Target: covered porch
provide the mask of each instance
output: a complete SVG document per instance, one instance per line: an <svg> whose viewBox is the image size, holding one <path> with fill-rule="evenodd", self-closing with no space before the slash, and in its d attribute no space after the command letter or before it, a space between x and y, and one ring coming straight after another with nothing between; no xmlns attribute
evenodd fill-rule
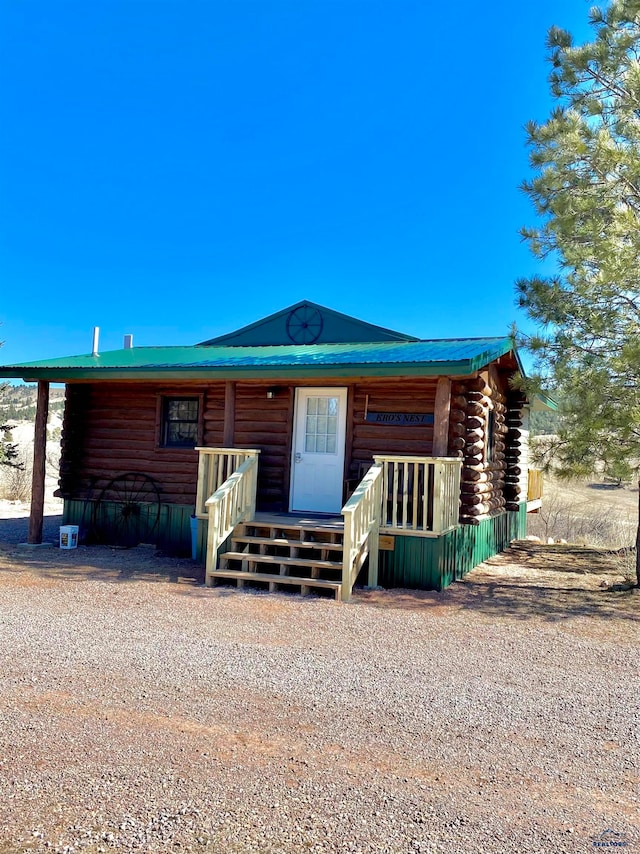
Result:
<svg viewBox="0 0 640 854"><path fill-rule="evenodd" d="M458 528L461 462L458 458L385 455L374 455L373 463L356 485L337 515L310 513L260 513L255 509L260 451L256 449L198 447L199 459L196 516L206 527L205 581L210 586L217 580L235 580L239 587L248 582L261 582L274 591L281 585L300 587L302 594L314 589L332 590L337 600L348 601L357 578L366 562L368 586L378 585L379 549L393 549L395 537L439 538Z"/></svg>

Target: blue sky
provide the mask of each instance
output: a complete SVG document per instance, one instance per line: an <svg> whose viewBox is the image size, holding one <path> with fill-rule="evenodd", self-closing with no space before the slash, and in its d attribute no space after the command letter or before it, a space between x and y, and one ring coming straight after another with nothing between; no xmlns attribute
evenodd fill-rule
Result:
<svg viewBox="0 0 640 854"><path fill-rule="evenodd" d="M191 344L231 330L305 298L375 323L427 338L505 334L514 320L526 331L532 328L514 304L513 281L540 269L516 231L535 220L529 203L517 187L528 172L523 126L529 118L544 119L550 110L544 40L552 23L568 28L581 40L588 37L588 1L560 0L432 3L427 0L95 0L0 0L0 339L2 364L90 351L92 326L101 326L101 350L120 348L124 333L134 333L134 344Z"/></svg>

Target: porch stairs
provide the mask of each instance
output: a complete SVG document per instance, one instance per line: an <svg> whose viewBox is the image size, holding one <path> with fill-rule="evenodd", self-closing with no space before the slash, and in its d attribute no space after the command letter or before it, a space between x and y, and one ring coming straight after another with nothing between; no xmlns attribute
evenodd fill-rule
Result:
<svg viewBox="0 0 640 854"><path fill-rule="evenodd" d="M235 581L239 589L249 583L258 584L272 592L288 588L299 588L302 595L309 595L314 589L333 593L336 600L340 600L343 563L343 519L324 523L316 519L300 520L275 517L270 519L254 519L237 525L229 539L229 549L219 555L219 565L210 573L214 582Z"/></svg>

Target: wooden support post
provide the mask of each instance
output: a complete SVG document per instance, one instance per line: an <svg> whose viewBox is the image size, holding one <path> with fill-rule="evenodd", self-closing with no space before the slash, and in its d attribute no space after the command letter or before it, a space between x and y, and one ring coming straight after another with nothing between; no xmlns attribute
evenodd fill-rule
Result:
<svg viewBox="0 0 640 854"><path fill-rule="evenodd" d="M378 583L379 542L379 526L377 523L373 528L369 536L369 555L368 578L368 585L371 589L377 587Z"/></svg>
<svg viewBox="0 0 640 854"><path fill-rule="evenodd" d="M255 518L257 493L258 464L256 459L256 463L248 474L246 488L249 490L246 514L246 518L249 522Z"/></svg>
<svg viewBox="0 0 640 854"><path fill-rule="evenodd" d="M283 479L284 488L281 509L285 511L289 509L290 505L291 460L293 443L293 432L295 428L294 420L295 400L295 391L294 387L288 387L287 392L288 396L286 422L287 428L286 444L284 450L285 454L284 458Z"/></svg>
<svg viewBox="0 0 640 854"><path fill-rule="evenodd" d="M352 584L351 574L352 570L352 540L353 536L352 531L353 522L352 513L344 513L343 555L343 565L341 577L341 589L340 597L341 601L348 602L351 596Z"/></svg>
<svg viewBox="0 0 640 854"><path fill-rule="evenodd" d="M217 504L208 508L208 523L207 546L205 568L205 582L206 586L213 586L213 576L210 574L217 569L218 553L218 548L220 544L218 538L219 516L219 507Z"/></svg>
<svg viewBox="0 0 640 854"><path fill-rule="evenodd" d="M46 454L46 432L48 415L49 393L49 382L39 381L34 436L34 451L29 529L28 536L28 543L35 545L42 543L45 484Z"/></svg>
<svg viewBox="0 0 640 854"><path fill-rule="evenodd" d="M345 492L342 497L343 501L347 499L346 490L346 483L349 478L353 448L354 421L355 421L354 411L355 389L355 385L349 385L347 389L346 431L345 445L344 472Z"/></svg>
<svg viewBox="0 0 640 854"><path fill-rule="evenodd" d="M225 381L225 402L223 432L223 447L234 447L235 418L236 392L236 383L232 381Z"/></svg>
<svg viewBox="0 0 640 854"><path fill-rule="evenodd" d="M451 380L447 377L439 377L437 384L436 390L434 414L434 427L432 457L443 457L448 456L448 444L449 420L451 393Z"/></svg>

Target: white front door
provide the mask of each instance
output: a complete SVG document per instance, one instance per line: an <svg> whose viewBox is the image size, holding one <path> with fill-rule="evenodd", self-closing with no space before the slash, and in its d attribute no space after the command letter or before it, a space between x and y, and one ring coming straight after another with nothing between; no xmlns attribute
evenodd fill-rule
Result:
<svg viewBox="0 0 640 854"><path fill-rule="evenodd" d="M343 493L347 389L341 388L297 388L296 395L291 473L290 510L336 513L341 510Z"/></svg>

